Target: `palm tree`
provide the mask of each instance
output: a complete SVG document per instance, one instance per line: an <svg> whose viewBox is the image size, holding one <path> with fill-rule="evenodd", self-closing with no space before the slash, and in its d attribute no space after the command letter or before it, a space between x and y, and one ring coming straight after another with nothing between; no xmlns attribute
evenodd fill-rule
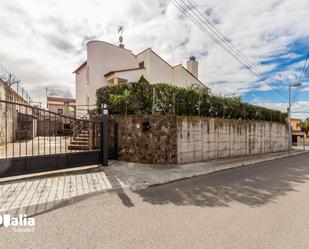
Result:
<svg viewBox="0 0 309 249"><path fill-rule="evenodd" d="M309 119L308 117L305 121L301 122L298 124L297 123L297 127L301 128L308 136L309 128Z"/></svg>

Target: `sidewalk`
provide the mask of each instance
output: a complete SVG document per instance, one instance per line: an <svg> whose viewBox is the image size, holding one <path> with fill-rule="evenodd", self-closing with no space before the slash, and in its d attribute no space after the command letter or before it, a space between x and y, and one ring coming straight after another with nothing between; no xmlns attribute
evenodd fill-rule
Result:
<svg viewBox="0 0 309 249"><path fill-rule="evenodd" d="M122 191L129 188L134 191L151 186L170 182L223 170L239 167L290 156L288 153L277 153L267 155L235 158L231 159L218 160L180 165L150 165L130 163L119 161L115 161L108 167L101 167L98 165L89 166L74 172L68 172L68 170L58 171L46 176L41 174L39 178L34 173L35 178L27 178L15 177L13 181L0 183L0 213L22 214L33 215L38 214L76 202L98 193L113 191ZM292 156L298 155L304 152L293 151Z"/></svg>
<svg viewBox="0 0 309 249"><path fill-rule="evenodd" d="M92 167L87 167L86 171L80 171L76 167L75 169L79 171L71 172L67 172L59 173L53 172L54 175L34 177L37 174L32 174L31 176L36 178L22 179L19 176L11 182L5 182L0 184L0 214L9 213L12 215L20 214L35 215L67 205L77 202L95 194L100 193L120 190L127 187L114 176L108 177L99 165L95 165Z"/></svg>
<svg viewBox="0 0 309 249"><path fill-rule="evenodd" d="M215 172L254 164L258 163L282 158L307 153L299 150L293 150L291 154L284 152L253 156L240 157L236 158L229 158L218 160L212 160L205 162L200 162L178 165L172 165L168 166L164 165L151 165L131 163L119 161L115 162L112 166L105 169L106 175L114 175L118 177L120 181L124 183L124 185L129 186L131 190L137 190L149 187L150 186L157 185L193 177L208 174Z"/></svg>

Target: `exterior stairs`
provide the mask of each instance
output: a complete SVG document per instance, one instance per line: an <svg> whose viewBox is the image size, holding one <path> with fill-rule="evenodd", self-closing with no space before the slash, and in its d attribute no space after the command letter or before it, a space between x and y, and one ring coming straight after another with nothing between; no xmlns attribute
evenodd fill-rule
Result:
<svg viewBox="0 0 309 249"><path fill-rule="evenodd" d="M81 129L83 130L79 131L77 135L73 136L73 137L68 146L68 150L89 150L89 130L87 129Z"/></svg>

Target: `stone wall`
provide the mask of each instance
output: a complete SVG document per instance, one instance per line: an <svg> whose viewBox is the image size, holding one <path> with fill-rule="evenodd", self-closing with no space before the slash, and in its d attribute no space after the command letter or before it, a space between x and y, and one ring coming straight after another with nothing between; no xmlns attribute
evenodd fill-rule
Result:
<svg viewBox="0 0 309 249"><path fill-rule="evenodd" d="M113 122L118 122L118 156L119 160L134 162L156 164L171 164L177 162L177 149L176 145L177 137L176 116L154 116L146 115L148 116L115 115L111 115L110 118Z"/></svg>
<svg viewBox="0 0 309 249"><path fill-rule="evenodd" d="M0 103L0 145L11 142L12 141L14 136L13 125L13 116L9 106L6 107L4 103Z"/></svg>
<svg viewBox="0 0 309 249"><path fill-rule="evenodd" d="M259 154L283 151L288 149L288 129L286 125L277 123L258 121L219 119L199 117L177 117L177 163L184 163L208 160L211 159L223 158L239 156Z"/></svg>
<svg viewBox="0 0 309 249"><path fill-rule="evenodd" d="M32 139L35 135L36 120L34 119L32 115L28 115L23 113L16 112L16 106L11 104L0 103L0 146L7 143L11 143L12 141L16 141L28 139Z"/></svg>
<svg viewBox="0 0 309 249"><path fill-rule="evenodd" d="M2 103L1 101L0 106L0 145L11 142L17 139L18 126L19 122L17 118L17 109L21 113L25 113L25 108L15 105ZM23 103L28 104L25 100L9 86L0 79L0 100L5 100L14 102L19 103Z"/></svg>
<svg viewBox="0 0 309 249"><path fill-rule="evenodd" d="M204 117L156 116L110 115L109 142L111 148L114 141L114 133L113 131L114 123L118 123L118 159L131 162L158 164L164 164L185 163L248 155L252 155L283 151L288 149L288 129L285 124L259 121L237 120L206 118ZM142 128L146 121L146 131ZM147 131L147 123L150 125Z"/></svg>

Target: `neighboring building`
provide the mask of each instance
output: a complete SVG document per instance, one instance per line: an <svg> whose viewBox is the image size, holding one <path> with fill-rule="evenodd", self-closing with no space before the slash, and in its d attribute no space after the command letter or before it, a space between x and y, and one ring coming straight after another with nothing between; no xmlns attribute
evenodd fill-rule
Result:
<svg viewBox="0 0 309 249"><path fill-rule="evenodd" d="M0 145L16 140L27 139L33 136L33 128L35 124L34 118L29 114L24 106L9 103L5 103L1 102L0 105ZM27 101L12 88L11 86L0 79L0 100L3 100L18 103L29 105L28 101Z"/></svg>
<svg viewBox="0 0 309 249"><path fill-rule="evenodd" d="M297 145L298 137L302 137L304 136L304 132L301 131L301 128L298 127L299 124L302 120L301 119L291 118L292 137L292 143L293 145Z"/></svg>
<svg viewBox="0 0 309 249"><path fill-rule="evenodd" d="M136 55L122 46L118 46L102 41L92 41L87 44L87 60L74 71L76 75L76 105L81 106L91 106L96 104L96 90L107 85L115 85L130 82L136 82L143 75L151 84L158 83L168 83L183 87L188 87L194 85L198 85L203 86L203 84L198 78L198 63L195 59L195 57L191 57L187 63L187 69L180 64L175 66L170 65L150 48L143 51Z"/></svg>
<svg viewBox="0 0 309 249"><path fill-rule="evenodd" d="M0 99L3 100L19 103L28 104L30 103L27 101L19 94L9 85L0 79Z"/></svg>
<svg viewBox="0 0 309 249"><path fill-rule="evenodd" d="M71 132L72 125L75 121L76 114L76 110L75 99L55 97L47 97L47 109L51 112L59 114L65 117L60 118L60 116L55 114L49 113L46 114L43 120L40 120L38 126L38 135L42 136L63 135L67 134L67 132Z"/></svg>
<svg viewBox="0 0 309 249"><path fill-rule="evenodd" d="M75 99L66 98L54 97L47 97L47 108L49 111L57 113L63 115L73 117L75 117Z"/></svg>

